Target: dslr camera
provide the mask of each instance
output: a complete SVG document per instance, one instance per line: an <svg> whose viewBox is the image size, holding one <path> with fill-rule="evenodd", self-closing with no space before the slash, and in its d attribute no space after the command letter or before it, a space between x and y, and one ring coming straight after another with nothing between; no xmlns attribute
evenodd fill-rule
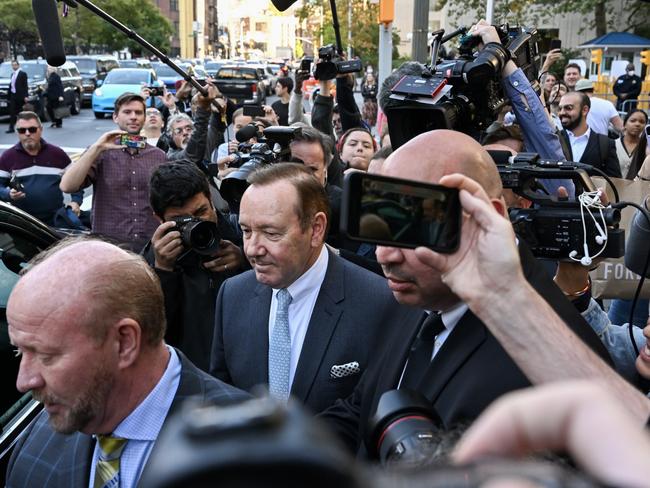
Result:
<svg viewBox="0 0 650 488"><path fill-rule="evenodd" d="M334 79L339 74L346 74L360 72L362 68L361 60L343 60L337 51L335 45L329 44L319 48L318 53L320 62L316 66L314 76L317 80L327 80Z"/></svg>
<svg viewBox="0 0 650 488"><path fill-rule="evenodd" d="M176 223L176 227L172 229L180 232L183 246L189 250L193 250L198 254L208 256L214 255L219 249L219 244L221 237L216 223L209 221L203 220L190 216L182 216L171 219Z"/></svg>

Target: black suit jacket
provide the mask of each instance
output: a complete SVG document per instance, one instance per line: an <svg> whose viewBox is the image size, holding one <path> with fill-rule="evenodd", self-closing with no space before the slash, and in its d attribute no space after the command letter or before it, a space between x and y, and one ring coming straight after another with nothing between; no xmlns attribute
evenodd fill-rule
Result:
<svg viewBox="0 0 650 488"><path fill-rule="evenodd" d="M424 380L418 389L428 398L446 426L460 421L475 419L491 403L503 394L513 390L530 386L530 382L486 327L472 312L468 311L461 318L429 366ZM396 325L383 343L382 348L350 397L339 401L321 415L330 424L352 451L357 451L362 456L368 455L363 441L368 438L368 421L376 410L377 404L382 394L397 387L410 351L411 346L419 330L421 321ZM596 334L554 284L539 262L535 260L529 250L520 242L520 254L525 275L527 279L565 321L569 327L599 355L611 363L607 352ZM513 327L526 327L526 324L512 324Z"/></svg>
<svg viewBox="0 0 650 488"><path fill-rule="evenodd" d="M331 367L357 362L362 373L376 351L375 342L397 326L403 319L404 314L413 313L414 309L401 306L396 302L384 279L345 260L328 251L329 259L327 270L312 313L292 384L291 394L315 412L319 412L333 404L336 399L348 397L362 374L358 373L336 378L331 376ZM273 289L256 281L254 271L250 271L224 281L218 296L210 371L216 377L239 388L249 391L256 385L268 383L269 316Z"/></svg>
<svg viewBox="0 0 650 488"><path fill-rule="evenodd" d="M36 418L17 443L9 463L6 480L7 488L22 487L29 488L38 487L61 488L88 488L92 459L95 443L92 436L80 433L69 435L58 434L49 427L47 414L44 410ZM187 397L196 397L202 401L218 404L229 404L249 398L248 394L214 379L194 366L181 352L177 350L181 365L181 374L179 386L167 417L176 411Z"/></svg>
<svg viewBox="0 0 650 488"><path fill-rule="evenodd" d="M15 93L10 93L10 96L21 102L21 106L27 96L28 98L28 81L27 74L23 71L19 69L16 79L15 83L16 91Z"/></svg>
<svg viewBox="0 0 650 488"><path fill-rule="evenodd" d="M619 161L616 152L615 141L604 135L596 133L592 130L590 134L586 148L579 162L592 165L611 177L622 178ZM569 152L568 159L573 160L571 145L566 130L562 130L561 135L564 139Z"/></svg>

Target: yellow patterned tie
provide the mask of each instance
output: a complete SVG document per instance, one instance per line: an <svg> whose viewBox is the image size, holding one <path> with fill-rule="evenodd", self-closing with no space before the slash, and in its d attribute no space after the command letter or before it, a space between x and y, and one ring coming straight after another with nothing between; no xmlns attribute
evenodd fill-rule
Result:
<svg viewBox="0 0 650 488"><path fill-rule="evenodd" d="M119 473L120 467L120 457L128 439L99 435L97 438L100 450L99 456L95 470L94 488L118 488L120 485Z"/></svg>

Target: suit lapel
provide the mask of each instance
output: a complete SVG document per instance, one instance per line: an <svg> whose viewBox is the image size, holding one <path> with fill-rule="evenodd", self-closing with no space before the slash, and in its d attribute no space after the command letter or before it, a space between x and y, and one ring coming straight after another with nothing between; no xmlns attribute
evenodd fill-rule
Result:
<svg viewBox="0 0 650 488"><path fill-rule="evenodd" d="M63 449L63 457L61 460L61 478L62 486L67 486L71 488L87 488L89 484L89 480L93 453L95 444L92 437L88 435L77 433L66 438L67 447ZM65 472L69 473L69 479L64 475Z"/></svg>
<svg viewBox="0 0 650 488"><path fill-rule="evenodd" d="M268 359L269 337L269 318L272 296L272 289L269 287L256 282L253 296L247 309L248 317L243 323L248 322L252 325L244 329L248 331L248 335L242 339L245 339L242 344L246 344L251 363L251 367L247 369L252 377L250 384L268 384Z"/></svg>
<svg viewBox="0 0 650 488"><path fill-rule="evenodd" d="M345 295L344 268L340 258L328 251L328 267L313 310L303 344L290 393L305 402L323 361L332 337L340 319L343 309L342 305Z"/></svg>
<svg viewBox="0 0 650 488"><path fill-rule="evenodd" d="M571 143L567 133L566 130L562 130L560 133L561 138L564 143L563 145L566 150L566 152L567 160L572 161L573 159L573 155Z"/></svg>
<svg viewBox="0 0 650 488"><path fill-rule="evenodd" d="M467 311L456 325L431 363L419 389L434 403L441 392L457 371L481 344L485 341L487 335L484 325L474 315L471 311Z"/></svg>

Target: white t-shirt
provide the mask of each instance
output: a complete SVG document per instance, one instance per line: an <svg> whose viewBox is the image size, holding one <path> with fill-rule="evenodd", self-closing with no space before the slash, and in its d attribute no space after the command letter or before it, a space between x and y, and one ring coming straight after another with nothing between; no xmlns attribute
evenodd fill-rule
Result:
<svg viewBox="0 0 650 488"><path fill-rule="evenodd" d="M587 122L591 130L599 134L608 135L608 131L609 121L614 117L619 115L614 105L607 100L595 97L590 97L591 107L587 117Z"/></svg>

